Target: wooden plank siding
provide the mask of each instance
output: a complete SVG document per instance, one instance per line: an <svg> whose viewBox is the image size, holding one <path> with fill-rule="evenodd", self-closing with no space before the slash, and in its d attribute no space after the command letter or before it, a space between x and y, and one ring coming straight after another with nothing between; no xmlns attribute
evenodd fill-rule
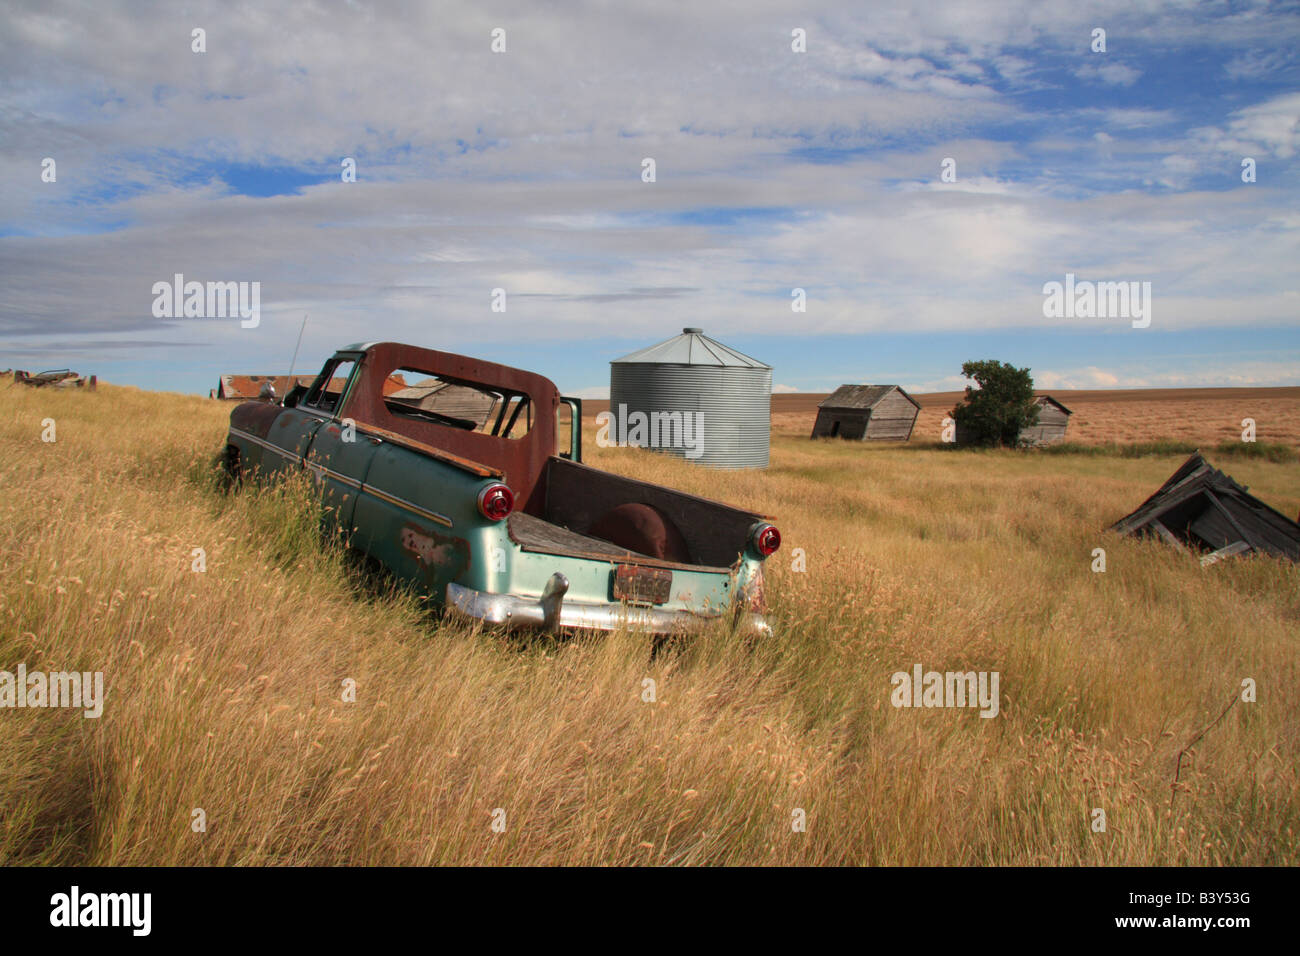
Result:
<svg viewBox="0 0 1300 956"><path fill-rule="evenodd" d="M811 437L836 437L853 440L909 441L919 410L919 405L897 386L849 386L845 385L821 403Z"/></svg>
<svg viewBox="0 0 1300 956"><path fill-rule="evenodd" d="M899 390L894 390L878 401L870 413L870 419L865 437L870 440L909 441L919 411L918 407Z"/></svg>
<svg viewBox="0 0 1300 956"><path fill-rule="evenodd" d="M1049 396L1039 396L1036 401L1039 407L1039 420L1036 426L1022 429L1019 436L1023 443L1035 446L1049 445L1064 440L1071 413Z"/></svg>
<svg viewBox="0 0 1300 956"><path fill-rule="evenodd" d="M1110 527L1121 535L1153 532L1169 543L1203 552L1212 552L1202 560L1207 564L1229 555L1252 551L1300 562L1300 525L1253 496L1228 476L1214 468L1198 453L1194 453L1158 490L1134 511Z"/></svg>
<svg viewBox="0 0 1300 956"><path fill-rule="evenodd" d="M870 410L852 409L820 409L814 427L812 437L837 437L847 439L862 439L866 437L867 426L871 415Z"/></svg>

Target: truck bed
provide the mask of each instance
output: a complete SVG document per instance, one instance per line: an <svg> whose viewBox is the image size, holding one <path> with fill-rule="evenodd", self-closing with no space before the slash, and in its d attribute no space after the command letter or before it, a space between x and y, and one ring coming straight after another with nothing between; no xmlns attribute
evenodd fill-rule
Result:
<svg viewBox="0 0 1300 956"><path fill-rule="evenodd" d="M604 471L553 456L546 465L529 513L517 512L509 518L509 536L525 550L666 568L726 571L737 561L747 544L749 531L762 517L721 503ZM588 533L610 509L629 503L649 504L667 517L681 534L689 549L690 561L678 562L633 551Z"/></svg>
<svg viewBox="0 0 1300 956"><path fill-rule="evenodd" d="M728 571L726 567L712 568L694 564L683 564L664 560L626 549L596 537L576 532L532 515L516 511L507 520L509 537L525 551L640 565L676 569Z"/></svg>

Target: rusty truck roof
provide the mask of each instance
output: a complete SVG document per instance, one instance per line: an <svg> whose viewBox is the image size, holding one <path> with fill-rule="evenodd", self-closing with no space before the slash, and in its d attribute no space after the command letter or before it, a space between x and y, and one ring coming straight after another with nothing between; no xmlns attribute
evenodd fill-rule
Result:
<svg viewBox="0 0 1300 956"><path fill-rule="evenodd" d="M559 395L557 387L545 376L486 360L394 342L383 342L349 346L338 353L364 353L360 378L346 399L346 414L360 424L371 426L445 452L449 456L501 473L520 501L532 508L540 508L541 475L547 461L555 452ZM468 431L429 421L423 421L395 414L384 400L387 394L380 385L399 369L528 396L533 405L533 423L530 431L519 439Z"/></svg>

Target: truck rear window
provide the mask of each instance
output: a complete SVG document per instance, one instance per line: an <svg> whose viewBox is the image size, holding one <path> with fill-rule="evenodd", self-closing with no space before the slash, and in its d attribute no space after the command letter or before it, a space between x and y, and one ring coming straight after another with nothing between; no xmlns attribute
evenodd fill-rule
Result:
<svg viewBox="0 0 1300 956"><path fill-rule="evenodd" d="M442 377L410 369L399 369L390 375L384 387L384 401L389 412L395 415L485 434L518 439L527 434L532 427L533 413L528 395L477 383Z"/></svg>

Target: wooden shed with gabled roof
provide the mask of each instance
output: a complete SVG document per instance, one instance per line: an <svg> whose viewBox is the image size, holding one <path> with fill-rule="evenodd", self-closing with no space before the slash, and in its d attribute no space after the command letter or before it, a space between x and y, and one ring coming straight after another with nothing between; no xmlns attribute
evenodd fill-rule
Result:
<svg viewBox="0 0 1300 956"><path fill-rule="evenodd" d="M1033 403L1040 409L1037 425L1022 428L1018 434L1018 444L1023 446L1038 447L1063 441L1072 411L1055 399L1047 395L1036 395ZM970 432L964 427L958 424L955 431L955 442L960 445L970 443Z"/></svg>
<svg viewBox="0 0 1300 956"><path fill-rule="evenodd" d="M821 403L811 437L836 437L857 440L909 441L920 408L919 404L898 385L849 385L841 386Z"/></svg>
<svg viewBox="0 0 1300 956"><path fill-rule="evenodd" d="M1035 397L1035 402L1039 408L1039 416L1037 425L1022 429L1019 434L1020 443L1033 446L1038 446L1056 443L1064 440L1071 411L1058 401L1047 395L1040 395Z"/></svg>

